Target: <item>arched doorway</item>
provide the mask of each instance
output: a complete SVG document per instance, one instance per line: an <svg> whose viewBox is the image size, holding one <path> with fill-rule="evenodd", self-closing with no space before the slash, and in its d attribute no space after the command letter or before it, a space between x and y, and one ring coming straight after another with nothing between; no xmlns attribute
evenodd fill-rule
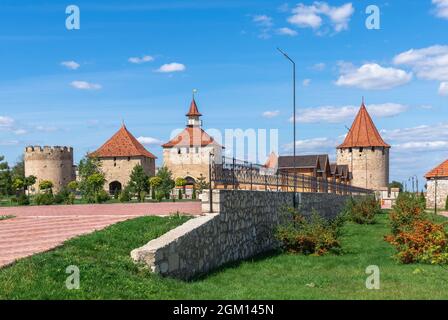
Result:
<svg viewBox="0 0 448 320"><path fill-rule="evenodd" d="M196 183L195 179L189 176L188 175L185 179L186 181L186 185L191 185L191 186L195 184Z"/></svg>
<svg viewBox="0 0 448 320"><path fill-rule="evenodd" d="M112 195L116 194L121 192L122 188L122 184L118 181L114 181L109 184L109 193Z"/></svg>

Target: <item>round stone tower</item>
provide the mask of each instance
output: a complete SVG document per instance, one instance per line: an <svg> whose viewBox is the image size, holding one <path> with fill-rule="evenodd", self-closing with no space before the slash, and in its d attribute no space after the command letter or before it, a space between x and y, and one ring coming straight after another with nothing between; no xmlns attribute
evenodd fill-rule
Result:
<svg viewBox="0 0 448 320"><path fill-rule="evenodd" d="M39 181L47 180L52 181L54 185L53 192L58 192L70 182L75 180L75 176L73 162L73 148L56 146L52 147L46 146L29 146L25 148L24 156L25 176L29 176L34 175L37 179L35 185L31 187L30 192L33 193L38 192Z"/></svg>
<svg viewBox="0 0 448 320"><path fill-rule="evenodd" d="M388 187L389 181L389 155L391 146L385 143L374 124L363 102L360 109L343 143L337 147L337 165L348 165L352 176L351 185L358 187L375 190L379 190Z"/></svg>

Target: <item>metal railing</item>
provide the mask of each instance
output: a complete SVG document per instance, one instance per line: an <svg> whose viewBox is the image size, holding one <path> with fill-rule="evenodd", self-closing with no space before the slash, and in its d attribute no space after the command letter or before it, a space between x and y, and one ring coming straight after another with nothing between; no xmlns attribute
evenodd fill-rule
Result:
<svg viewBox="0 0 448 320"><path fill-rule="evenodd" d="M210 165L210 173L213 189L255 190L259 190L283 192L301 192L330 193L346 195L360 195L373 194L372 190L352 186L345 183L337 182L334 177L324 178L292 173L282 172L267 168L261 165L239 160L232 158L222 157L222 159L212 159Z"/></svg>

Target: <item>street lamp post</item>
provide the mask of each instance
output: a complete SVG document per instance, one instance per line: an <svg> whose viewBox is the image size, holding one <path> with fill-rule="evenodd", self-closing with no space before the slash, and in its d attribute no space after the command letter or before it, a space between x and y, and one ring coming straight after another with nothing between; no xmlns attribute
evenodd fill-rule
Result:
<svg viewBox="0 0 448 320"><path fill-rule="evenodd" d="M288 55L279 48L276 49L287 59L292 63L293 69L293 159L294 181L294 195L293 200L294 208L297 208L296 194L297 184L296 162L296 66L295 61L291 59Z"/></svg>

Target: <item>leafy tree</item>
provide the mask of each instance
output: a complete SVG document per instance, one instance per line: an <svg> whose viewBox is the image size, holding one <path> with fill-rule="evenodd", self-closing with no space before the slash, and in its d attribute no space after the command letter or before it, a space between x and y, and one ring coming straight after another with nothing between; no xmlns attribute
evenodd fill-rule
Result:
<svg viewBox="0 0 448 320"><path fill-rule="evenodd" d="M158 172L156 176L160 178L161 179L161 183L157 188L162 195L167 199L169 199L170 193L171 191L174 187L175 183L173 179L172 180L172 175L171 171L169 171L167 167L161 167Z"/></svg>
<svg viewBox="0 0 448 320"><path fill-rule="evenodd" d="M44 180L39 183L39 189L46 193L52 194L52 189L54 186L53 182L49 180Z"/></svg>
<svg viewBox="0 0 448 320"><path fill-rule="evenodd" d="M205 189L209 188L209 184L206 180L206 176L205 178L202 174L196 179L196 183L195 188L199 191L197 192L202 193L204 189Z"/></svg>
<svg viewBox="0 0 448 320"><path fill-rule="evenodd" d="M187 183L186 179L179 177L175 180L175 185L178 187L184 187Z"/></svg>
<svg viewBox="0 0 448 320"><path fill-rule="evenodd" d="M76 181L72 181L67 184L67 186L68 190L73 193L75 193L79 188L79 183Z"/></svg>
<svg viewBox="0 0 448 320"><path fill-rule="evenodd" d="M404 188L403 189L403 184L401 183L396 181L392 181L389 185L389 188L399 188L400 192L403 192Z"/></svg>
<svg viewBox="0 0 448 320"><path fill-rule="evenodd" d="M99 203L107 201L106 197L104 194L104 185L106 181L103 173L94 173L87 177L85 184L86 184L86 188L89 192L86 196L88 202L93 203L91 202L98 203Z"/></svg>
<svg viewBox="0 0 448 320"><path fill-rule="evenodd" d="M80 180L79 183L79 189L83 198L88 202L91 203L97 202L99 193L104 186L105 180L104 175L101 170L101 162L96 158L86 157L81 160L78 167Z"/></svg>
<svg viewBox="0 0 448 320"><path fill-rule="evenodd" d="M0 195L11 195L13 190L12 183L12 178L11 171L7 162L5 161L4 160L4 156L0 156Z"/></svg>
<svg viewBox="0 0 448 320"><path fill-rule="evenodd" d="M11 168L11 174L13 178L13 179L20 178L24 179L25 178L24 159L22 155L17 161L15 165Z"/></svg>
<svg viewBox="0 0 448 320"><path fill-rule="evenodd" d="M149 190L149 181L148 177L143 168L141 165L136 165L133 169L130 176L129 186L131 191L132 192L136 194L139 201L143 202L146 194Z"/></svg>

